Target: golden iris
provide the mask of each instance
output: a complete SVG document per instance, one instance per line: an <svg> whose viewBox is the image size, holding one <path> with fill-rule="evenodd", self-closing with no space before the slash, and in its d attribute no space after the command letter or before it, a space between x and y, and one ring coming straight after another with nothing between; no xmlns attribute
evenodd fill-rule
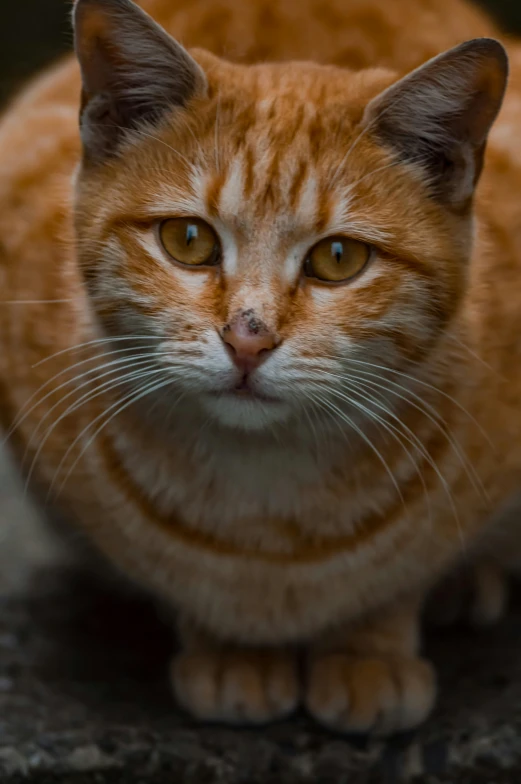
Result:
<svg viewBox="0 0 521 784"><path fill-rule="evenodd" d="M220 256L220 246L218 237L212 227L204 221L196 218L175 218L166 220L160 225L160 238L165 251L174 259L183 264L191 266L213 265L219 262Z"/></svg>
<svg viewBox="0 0 521 784"><path fill-rule="evenodd" d="M357 275L366 266L371 254L371 246L363 242L338 236L322 240L312 249L306 263L306 275L328 282L340 282L348 280Z"/></svg>

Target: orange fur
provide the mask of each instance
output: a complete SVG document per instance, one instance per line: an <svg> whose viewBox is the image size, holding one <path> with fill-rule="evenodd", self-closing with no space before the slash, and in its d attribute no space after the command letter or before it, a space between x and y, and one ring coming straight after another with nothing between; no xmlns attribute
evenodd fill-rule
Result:
<svg viewBox="0 0 521 784"><path fill-rule="evenodd" d="M515 553L516 527L496 519L517 493L521 472L519 335L521 331L520 205L521 49L510 41L512 79L501 114L492 129L480 183L473 199L465 181L449 205L433 197L416 165L398 160L366 121L397 79L435 55L472 37L498 35L486 17L464 2L420 0L304 0L143 0L142 6L192 50L191 85L182 83L175 111L127 136L117 154L109 149L118 122L105 126L103 144L82 156L77 121L81 78L75 61L65 61L41 77L11 107L0 125L1 415L29 484L121 570L176 608L187 644L172 673L181 703L201 718L258 722L282 715L303 702L317 719L339 730L389 732L413 726L427 716L434 698L434 675L418 654L417 619L424 593L464 553L489 553L479 590L486 593L487 576ZM243 312L253 311L276 347L257 372L263 395L282 397L276 404L211 397L235 378L219 334ZM208 220L222 238L223 266L187 270L168 262L156 238L157 221L186 214ZM302 260L319 239L341 233L374 246L376 257L365 273L338 288L301 276ZM80 59L123 57L102 42L111 35L110 0L81 0L85 21L79 41ZM480 91L500 102L501 73L489 59L474 75ZM308 648L308 677L303 685L297 677L294 649ZM94 71L93 86L84 82L83 118L90 109L99 73Z"/></svg>

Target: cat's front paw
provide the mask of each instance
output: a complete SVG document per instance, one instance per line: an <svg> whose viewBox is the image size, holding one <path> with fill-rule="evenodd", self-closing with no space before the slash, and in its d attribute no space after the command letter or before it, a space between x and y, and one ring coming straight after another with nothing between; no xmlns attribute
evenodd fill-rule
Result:
<svg viewBox="0 0 521 784"><path fill-rule="evenodd" d="M333 730L345 733L359 733L383 736L414 728L425 720L431 711L436 697L435 673L431 665L420 658L401 656L377 656L364 658L359 656L342 653L327 653L312 659L309 667L305 701L309 713L320 723Z"/></svg>
<svg viewBox="0 0 521 784"><path fill-rule="evenodd" d="M234 650L225 649L208 652L182 652L174 660L172 666L172 681L178 704L198 719L238 725L261 724L280 719L292 713L297 707L300 695L297 662L292 654L285 652Z"/></svg>

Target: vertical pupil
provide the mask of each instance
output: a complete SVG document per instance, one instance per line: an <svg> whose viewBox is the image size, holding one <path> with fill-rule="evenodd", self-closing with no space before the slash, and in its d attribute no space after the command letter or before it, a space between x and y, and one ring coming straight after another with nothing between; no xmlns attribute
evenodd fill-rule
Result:
<svg viewBox="0 0 521 784"><path fill-rule="evenodd" d="M192 244L193 240L197 239L198 235L198 230L197 225L191 224L187 226L186 233L186 244L188 247Z"/></svg>
<svg viewBox="0 0 521 784"><path fill-rule="evenodd" d="M331 247L332 255L338 264L342 261L343 255L343 244L340 242L333 242Z"/></svg>

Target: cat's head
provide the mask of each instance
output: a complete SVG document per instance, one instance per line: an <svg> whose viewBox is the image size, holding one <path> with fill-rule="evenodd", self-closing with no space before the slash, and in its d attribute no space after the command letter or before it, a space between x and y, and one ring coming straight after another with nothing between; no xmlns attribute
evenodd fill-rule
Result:
<svg viewBox="0 0 521 784"><path fill-rule="evenodd" d="M75 11L76 47L83 75L81 126L84 154L78 184L76 217L80 260L94 308L103 329L112 336L135 395L151 401L160 390L174 401L182 399L222 425L257 430L320 412L347 421L391 388L381 383L390 372L413 373L425 363L462 302L472 242L472 199L482 166L487 135L501 105L507 74L507 58L500 44L487 38L469 42L435 59L404 78L379 70L356 73L307 63L234 65L202 51L187 52L129 0L77 0Z"/></svg>

